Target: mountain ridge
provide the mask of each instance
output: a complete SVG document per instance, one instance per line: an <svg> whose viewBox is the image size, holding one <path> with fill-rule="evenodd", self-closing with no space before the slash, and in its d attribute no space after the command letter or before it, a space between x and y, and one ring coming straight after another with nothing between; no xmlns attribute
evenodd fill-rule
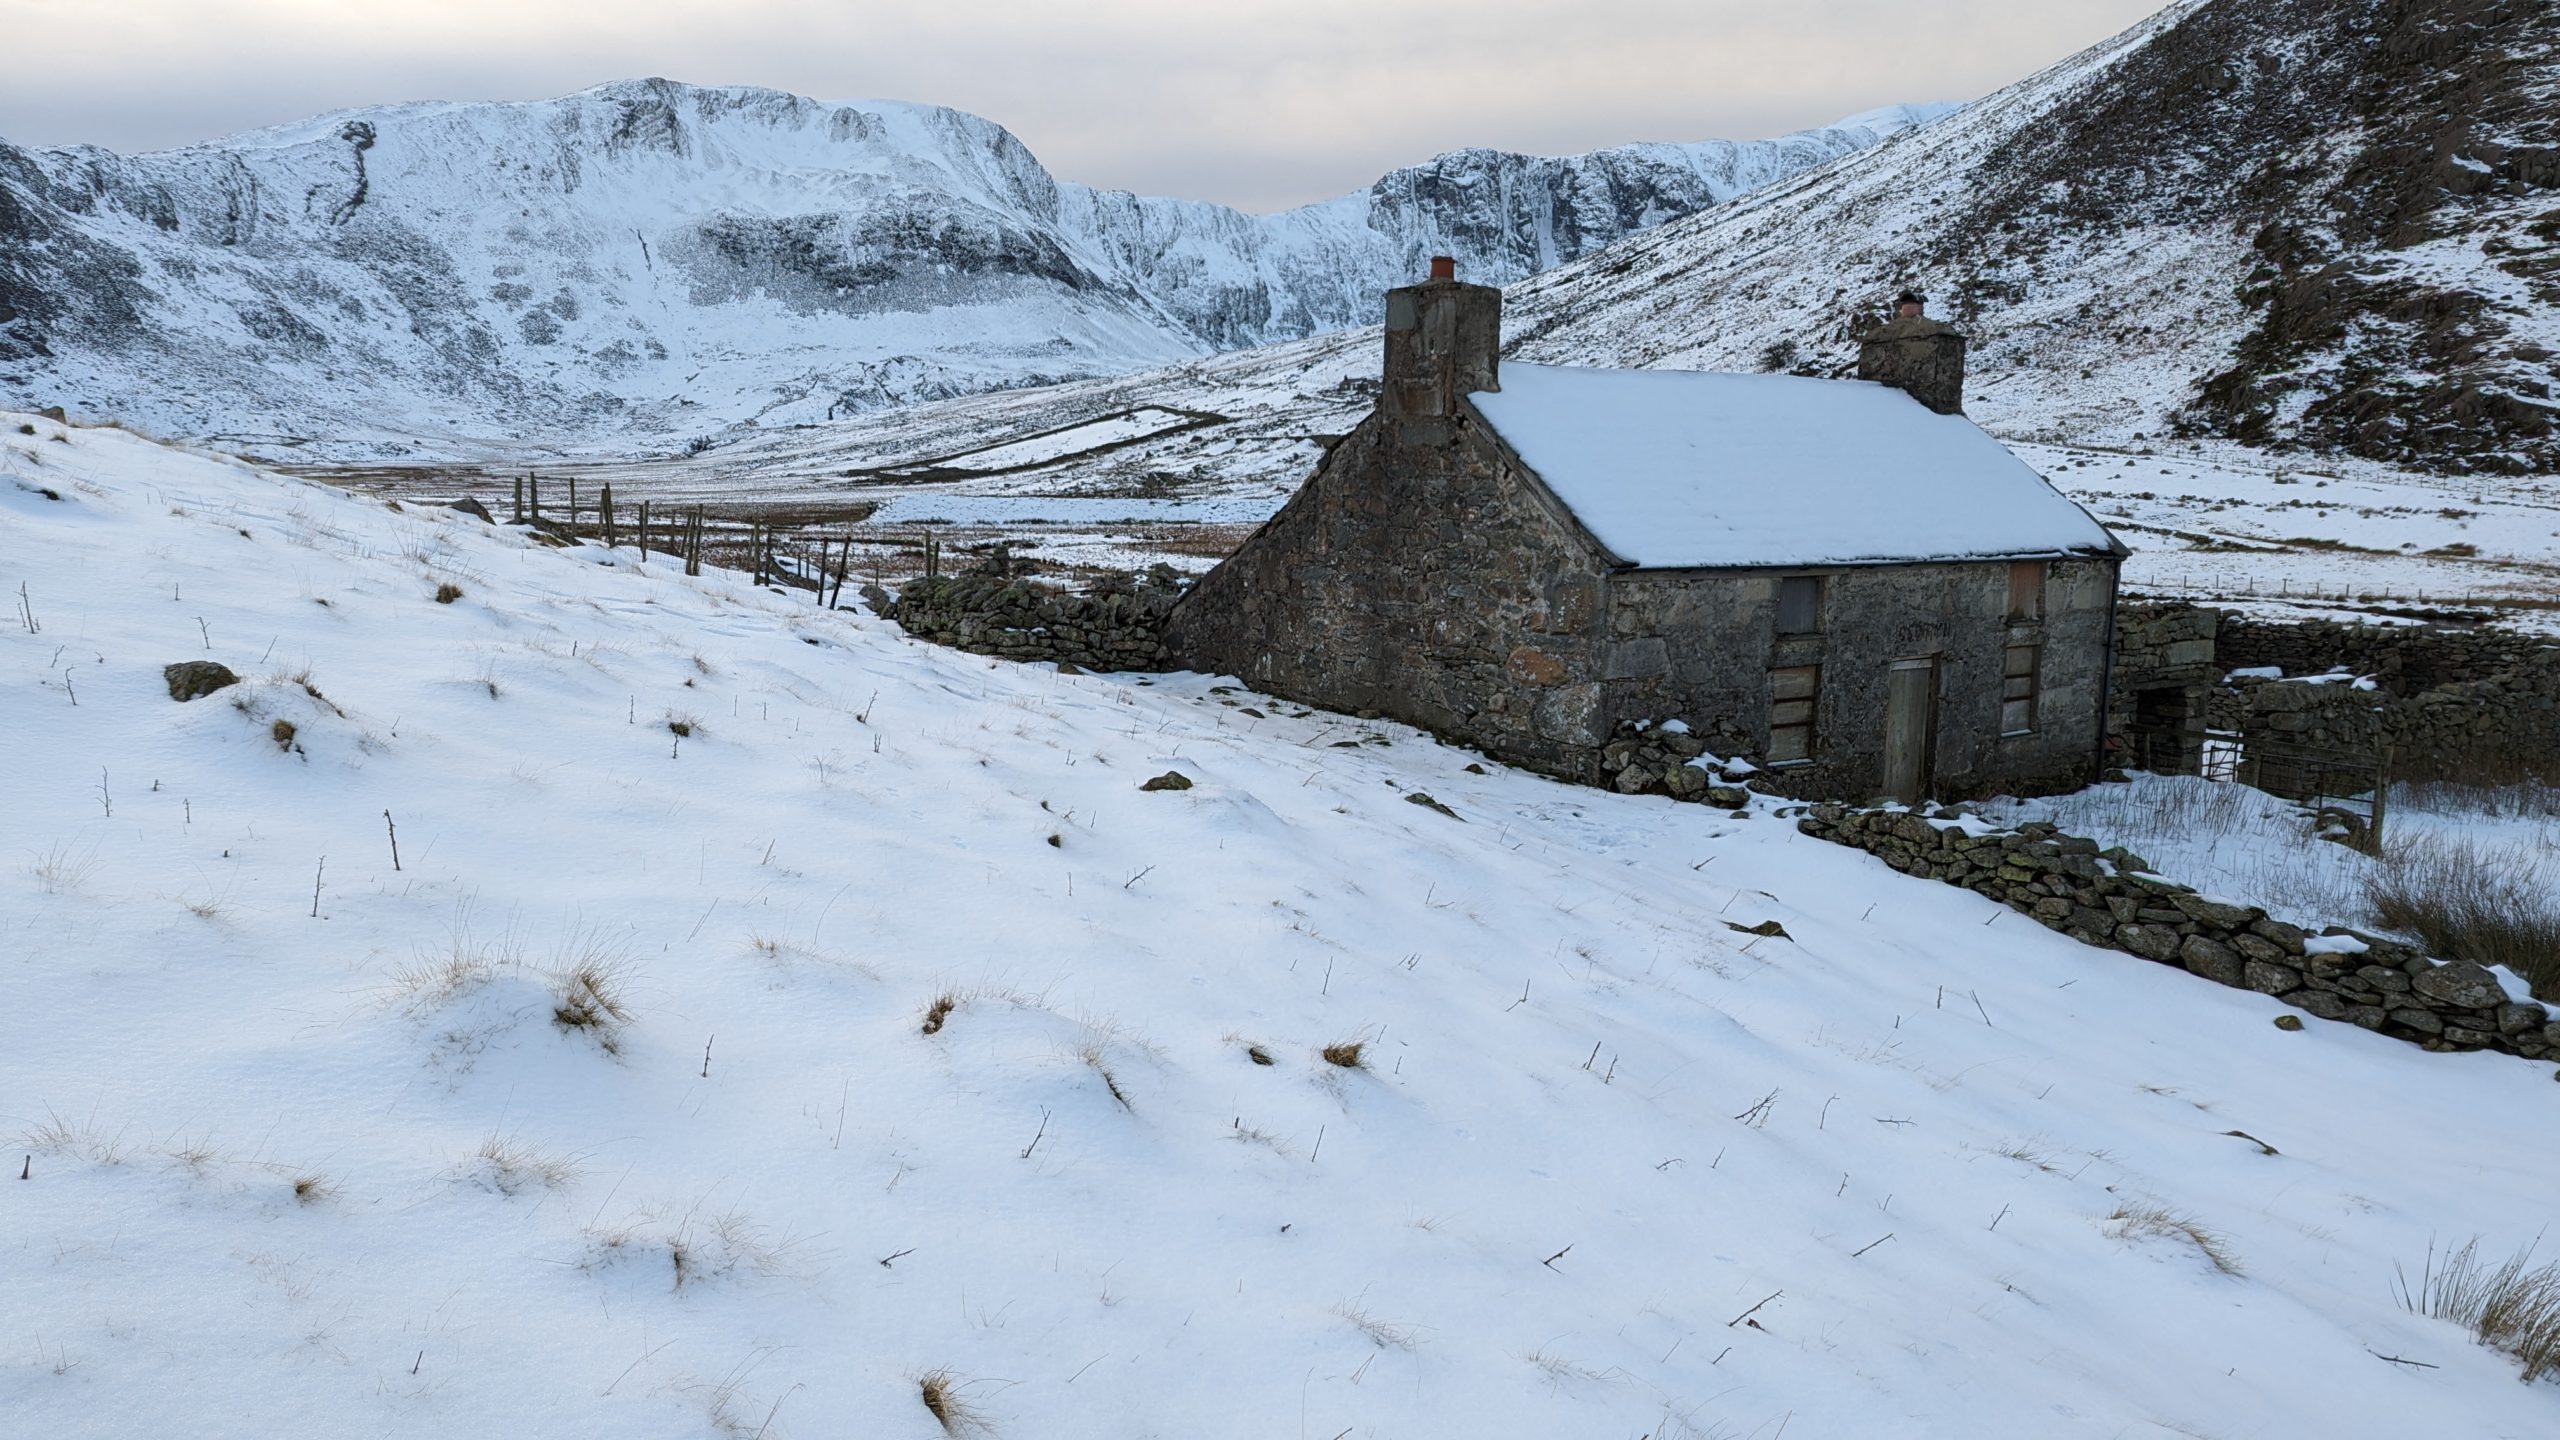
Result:
<svg viewBox="0 0 2560 1440"><path fill-rule="evenodd" d="M0 396L112 414L174 432L621 436L648 446L738 422L805 423L896 404L1143 368L1366 321L1376 293L1442 248L1485 277L1507 280L1928 121L1948 107L1902 105L1780 140L1635 146L1562 158L1456 151L1332 200L1268 216L1060 182L1002 125L943 106L816 102L775 90L619 81L548 102L426 102L336 112L202 145L129 157L90 147L0 151Z"/></svg>

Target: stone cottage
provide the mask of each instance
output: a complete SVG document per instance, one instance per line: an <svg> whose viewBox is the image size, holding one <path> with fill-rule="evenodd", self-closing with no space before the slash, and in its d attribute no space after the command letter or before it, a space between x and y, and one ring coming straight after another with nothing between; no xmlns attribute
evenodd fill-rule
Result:
<svg viewBox="0 0 2560 1440"><path fill-rule="evenodd" d="M1679 720L1719 755L1755 758L1787 794L1858 800L2073 788L2094 777L2105 735L2110 624L2123 548L2104 528L1961 414L1964 337L1930 319L1906 316L1867 336L1859 380L1500 364L1500 290L1461 282L1437 260L1431 281L1386 296L1385 373L1377 409L1330 450L1294 497L1173 608L1165 639L1174 661L1309 704L1393 717L1530 768L1596 782L1602 749L1623 727Z"/></svg>

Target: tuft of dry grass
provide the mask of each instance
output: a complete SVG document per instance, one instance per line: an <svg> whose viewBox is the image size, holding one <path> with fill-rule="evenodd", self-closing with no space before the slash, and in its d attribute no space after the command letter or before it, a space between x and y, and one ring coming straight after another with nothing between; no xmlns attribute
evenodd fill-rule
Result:
<svg viewBox="0 0 2560 1440"><path fill-rule="evenodd" d="M1105 1052L1099 1043L1089 1043L1077 1050L1077 1056L1101 1078L1112 1098L1125 1110L1134 1112L1134 1106L1106 1062Z"/></svg>
<svg viewBox="0 0 2560 1440"><path fill-rule="evenodd" d="M664 721L665 728L679 738L691 738L700 727L700 722L689 716L670 713Z"/></svg>
<svg viewBox="0 0 2560 1440"><path fill-rule="evenodd" d="M21 1140L27 1149L44 1154L76 1156L101 1166L117 1166L124 1162L121 1133L108 1135L98 1130L93 1120L79 1122L67 1121L49 1109L44 1121L21 1132Z"/></svg>
<svg viewBox="0 0 2560 1440"><path fill-rule="evenodd" d="M961 1399L957 1391L966 1383L947 1368L936 1368L917 1377L921 1402L947 1436L957 1440L961 1437L993 1434L993 1427L983 1412Z"/></svg>
<svg viewBox="0 0 2560 1440"><path fill-rule="evenodd" d="M464 592L460 586L451 582L441 582L434 593L435 604L449 605L463 597Z"/></svg>
<svg viewBox="0 0 2560 1440"><path fill-rule="evenodd" d="M940 1032L948 1018L960 1003L957 994L947 992L933 999L924 1015L921 1026L921 1033L930 1036Z"/></svg>
<svg viewBox="0 0 2560 1440"><path fill-rule="evenodd" d="M2193 1217L2153 1202L2125 1202L2108 1217L2115 1237L2130 1242L2148 1239L2180 1240L2194 1247L2220 1274L2233 1277L2244 1275L2244 1268L2230 1248L2227 1237L2202 1225Z"/></svg>
<svg viewBox="0 0 2560 1440"><path fill-rule="evenodd" d="M588 1228L589 1266L638 1259L654 1251L662 1255L675 1290L742 1272L763 1275L790 1273L801 1239L787 1235L778 1241L768 1240L763 1230L741 1212L730 1211L703 1221L691 1210L670 1219L648 1213L610 1229Z"/></svg>
<svg viewBox="0 0 2560 1440"><path fill-rule="evenodd" d="M462 1165L462 1174L503 1195L514 1196L530 1189L561 1190L576 1182L582 1172L575 1159L546 1154L523 1142L510 1140L492 1132Z"/></svg>
<svg viewBox="0 0 2560 1440"><path fill-rule="evenodd" d="M289 719L277 718L271 724L269 734L280 750L290 753L294 750L298 731L296 726Z"/></svg>
<svg viewBox="0 0 2560 1440"><path fill-rule="evenodd" d="M616 953L591 939L574 945L552 972L553 1022L562 1029L588 1033L607 1054L619 1053L622 1034L635 1016L628 999L629 965Z"/></svg>
<svg viewBox="0 0 2560 1440"><path fill-rule="evenodd" d="M2404 1309L2465 1326L2483 1344L2507 1353L2520 1360L2527 1384L2560 1372L2560 1260L2529 1270L2530 1246L2492 1268L2479 1257L2477 1238L2440 1257L2431 1243L2418 1286L2413 1292L2403 1270L2396 1280Z"/></svg>
<svg viewBox="0 0 2560 1440"><path fill-rule="evenodd" d="M2380 864L2366 877L2367 897L2382 925L2419 936L2433 953L2487 965L2504 965L2524 977L2537 997L2560 1002L2560 892L2555 892L2545 871L2550 868L2531 848L2423 834L2388 845Z"/></svg>
<svg viewBox="0 0 2560 1440"><path fill-rule="evenodd" d="M166 1152L172 1161L198 1179L206 1178L215 1167L223 1162L221 1154L209 1139L196 1139L187 1141Z"/></svg>
<svg viewBox="0 0 2560 1440"><path fill-rule="evenodd" d="M346 712L327 697L314 683L312 670L306 667L301 670L287 673L281 672L271 678L276 683L298 686L316 703L336 714L341 718L345 718Z"/></svg>
<svg viewBox="0 0 2560 1440"><path fill-rule="evenodd" d="M1330 1065L1346 1069L1363 1069L1367 1042L1359 1040L1348 1040L1327 1045L1319 1052L1323 1060Z"/></svg>
<svg viewBox="0 0 2560 1440"><path fill-rule="evenodd" d="M335 1197L341 1188L333 1179L317 1173L303 1173L291 1177L289 1184L296 1203L307 1206L320 1204Z"/></svg>
<svg viewBox="0 0 2560 1440"><path fill-rule="evenodd" d="M66 842L57 842L36 858L29 867L30 873L45 894L65 894L78 890L96 870L98 863L94 847L76 851Z"/></svg>
<svg viewBox="0 0 2560 1440"><path fill-rule="evenodd" d="M1410 1351L1416 1348L1420 1340L1420 1327L1381 1320L1349 1301L1334 1308L1334 1314L1360 1332L1380 1348Z"/></svg>

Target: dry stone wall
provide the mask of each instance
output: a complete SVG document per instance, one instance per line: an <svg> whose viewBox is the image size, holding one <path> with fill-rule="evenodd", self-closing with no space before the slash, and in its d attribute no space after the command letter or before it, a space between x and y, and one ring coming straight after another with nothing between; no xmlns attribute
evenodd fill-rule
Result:
<svg viewBox="0 0 2560 1440"><path fill-rule="evenodd" d="M1069 663L1086 669L1120 671L1161 669L1167 655L1161 638L1165 619L1181 592L1176 574L1161 564L1145 574L1080 595L995 571L916 581L892 600L883 594L871 598L875 608L918 637L967 651L1015 660Z"/></svg>
<svg viewBox="0 0 2560 1440"><path fill-rule="evenodd" d="M1990 832L1952 812L1934 817L1902 810L1864 811L1826 804L1815 807L1797 822L1802 833L1870 852L1898 870L1978 892L2086 944L2122 951L2230 986L2257 991L2319 1018L2353 1024L2436 1051L2490 1050L2531 1059L2560 1057L2560 1018L2537 1002L2512 1000L2491 972L2467 961L2439 962L2406 944L2333 926L2316 936L2250 906L2210 898L2150 872L2138 856L2039 823Z"/></svg>

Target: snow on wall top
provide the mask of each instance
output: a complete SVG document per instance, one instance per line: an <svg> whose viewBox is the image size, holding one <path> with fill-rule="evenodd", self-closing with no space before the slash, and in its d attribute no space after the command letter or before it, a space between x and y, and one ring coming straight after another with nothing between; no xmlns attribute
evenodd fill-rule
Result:
<svg viewBox="0 0 2560 1440"><path fill-rule="evenodd" d="M1770 375L1600 369L1514 364L1502 368L1502 390L1469 396L1475 408L1609 552L1641 568L1847 564L2107 553L2115 542L2101 525L1968 419L1933 413L1900 392L1875 383Z"/></svg>

